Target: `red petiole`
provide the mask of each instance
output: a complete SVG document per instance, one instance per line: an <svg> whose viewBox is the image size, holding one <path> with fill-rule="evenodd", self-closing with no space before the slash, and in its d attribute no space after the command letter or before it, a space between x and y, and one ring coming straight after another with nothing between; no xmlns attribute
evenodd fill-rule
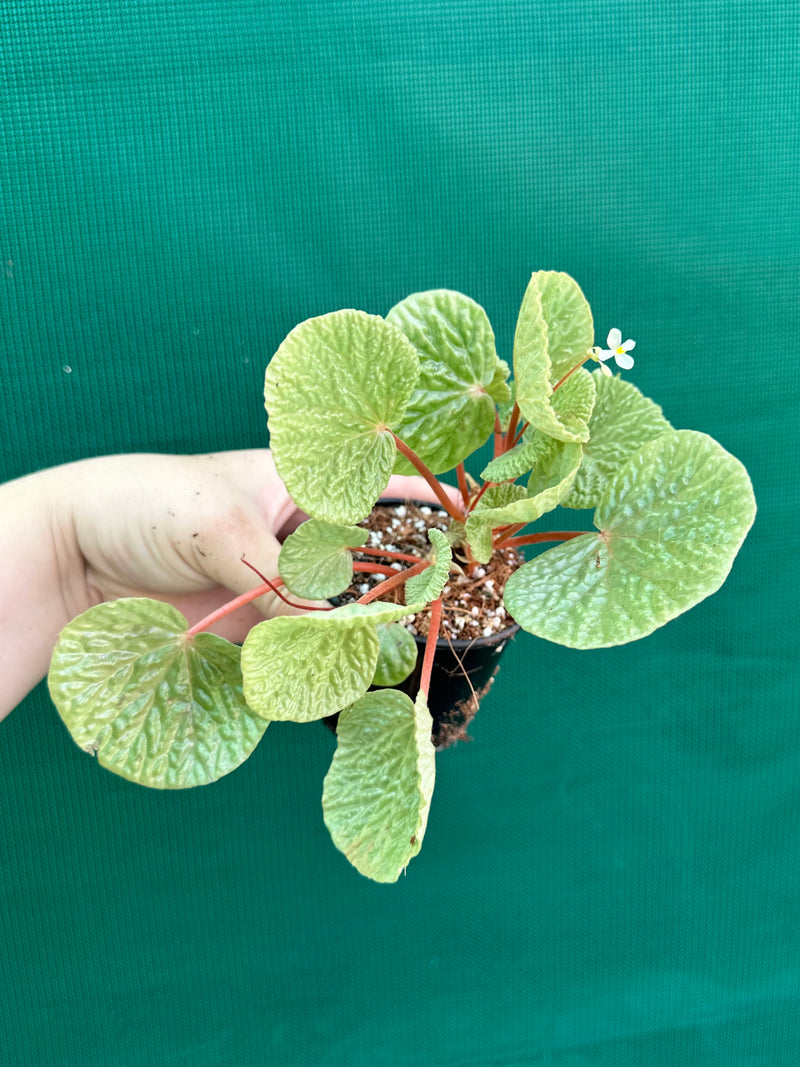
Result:
<svg viewBox="0 0 800 1067"><path fill-rule="evenodd" d="M510 449L509 442L513 442L516 434L518 422L520 415L520 410L518 405L515 401L512 411L507 429L504 438L502 451L504 452Z"/></svg>
<svg viewBox="0 0 800 1067"><path fill-rule="evenodd" d="M429 692L432 668L442 615L442 598L438 598L430 604L430 626L426 641L420 680L420 690L427 700Z"/></svg>
<svg viewBox="0 0 800 1067"><path fill-rule="evenodd" d="M412 567L394 573L384 581L380 583L360 598L356 603L367 604L378 599L384 594L404 583L413 576L420 573L431 565L429 560L423 560Z"/></svg>
<svg viewBox="0 0 800 1067"><path fill-rule="evenodd" d="M351 550L354 552L383 557L392 560L416 563L420 562L420 558L409 554L384 550L384 549L376 547L365 547L364 546Z"/></svg>
<svg viewBox="0 0 800 1067"><path fill-rule="evenodd" d="M393 437L397 448L419 473L431 488L439 502L450 517L460 522L463 516L457 509L444 489L427 466L414 451L393 432L389 430Z"/></svg>
<svg viewBox="0 0 800 1067"><path fill-rule="evenodd" d="M554 541L564 541L572 539L589 531L543 531L543 532L520 536L504 536L495 543L494 548L515 548L533 544Z"/></svg>
<svg viewBox="0 0 800 1067"><path fill-rule="evenodd" d="M463 461L457 465L456 471L459 489L461 493L465 512L469 510L470 498L469 489L467 485L465 467Z"/></svg>

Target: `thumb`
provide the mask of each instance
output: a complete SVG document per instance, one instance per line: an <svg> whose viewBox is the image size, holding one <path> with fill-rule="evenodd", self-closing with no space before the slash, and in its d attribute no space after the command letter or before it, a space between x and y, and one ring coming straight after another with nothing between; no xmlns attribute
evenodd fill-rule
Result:
<svg viewBox="0 0 800 1067"><path fill-rule="evenodd" d="M279 592L269 591L250 603L264 619L279 615L296 615L319 603L294 596L283 586L278 573L278 561L281 545L263 517L257 509L240 507L223 522L216 524L212 534L206 537L196 546L200 568L218 584L238 595L249 593L264 585L266 581L272 582Z"/></svg>

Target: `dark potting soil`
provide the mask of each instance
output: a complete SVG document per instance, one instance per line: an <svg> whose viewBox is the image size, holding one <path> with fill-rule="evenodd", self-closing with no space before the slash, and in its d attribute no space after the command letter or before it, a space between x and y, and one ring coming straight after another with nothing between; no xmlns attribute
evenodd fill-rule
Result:
<svg viewBox="0 0 800 1067"><path fill-rule="evenodd" d="M515 624L501 603L504 587L508 577L525 561L520 553L510 548L496 551L487 564L470 567L462 549L454 552L454 567L442 594L443 608L439 638L471 641L481 637L491 637ZM450 522L447 513L437 507L406 502L399 504L377 504L370 516L358 524L369 530L367 547L407 553L424 559L431 553L427 530L433 527L446 532ZM356 599L384 579L383 575L358 573L354 585L338 599L341 603ZM429 632L430 612L426 611L404 620L407 629L415 635L424 636ZM388 593L386 598L404 604L402 586ZM380 561L380 557L356 552L353 559L374 563ZM412 565L398 562L392 565L397 571Z"/></svg>

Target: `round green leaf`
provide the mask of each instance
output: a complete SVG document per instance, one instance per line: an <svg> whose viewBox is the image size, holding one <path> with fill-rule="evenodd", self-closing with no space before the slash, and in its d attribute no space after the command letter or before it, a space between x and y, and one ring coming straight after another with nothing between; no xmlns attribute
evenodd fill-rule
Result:
<svg viewBox="0 0 800 1067"><path fill-rule="evenodd" d="M506 584L505 603L515 620L529 633L575 648L597 648L625 643L645 636L717 590L724 581L756 513L750 478L742 465L709 436L692 431L668 431L640 447L606 487L594 517L600 533L582 535L545 552L516 571Z"/></svg>
<svg viewBox="0 0 800 1067"><path fill-rule="evenodd" d="M72 620L60 633L47 678L52 699L76 743L87 752L96 753L100 764L127 779L149 787L175 789L207 784L234 770L251 754L268 725L249 711L243 697L238 647L213 634L200 633L189 639L186 619L170 605L144 598L131 598L100 604Z"/></svg>
<svg viewBox="0 0 800 1067"><path fill-rule="evenodd" d="M368 532L363 528L330 524L320 520L308 519L286 538L279 555L279 573L290 592L298 596L310 599L325 599L339 594L350 585L353 573L353 560L350 550L363 546L368 538Z"/></svg>
<svg viewBox="0 0 800 1067"><path fill-rule="evenodd" d="M540 271L533 274L523 299L514 338L514 369L517 403L522 414L534 427L559 440L581 440L580 435L560 418L552 402L553 388L566 373L582 361L593 344L594 332L591 310L576 281L562 272Z"/></svg>
<svg viewBox="0 0 800 1067"><path fill-rule="evenodd" d="M397 433L420 457L435 474L450 470L485 443L494 428L495 403L506 399L509 393L505 381L510 368L496 356L494 333L484 309L463 294L447 290L435 290L411 295L391 309L385 320L407 336L419 354L420 376ZM398 455L395 468L397 473L415 473L405 457Z"/></svg>
<svg viewBox="0 0 800 1067"><path fill-rule="evenodd" d="M298 616L282 616L266 620L251 629L243 645L241 658L245 698L254 713L268 720L313 721L335 713L359 698L371 684L378 658L379 640L376 630L378 624L393 621L420 608L375 603L367 605L352 604L327 612L316 612Z"/></svg>
<svg viewBox="0 0 800 1067"><path fill-rule="evenodd" d="M380 624L377 628L380 645L378 661L372 681L372 685L384 687L396 686L406 679L415 668L418 656L417 644L412 634L399 623Z"/></svg>
<svg viewBox="0 0 800 1067"><path fill-rule="evenodd" d="M268 366L265 381L265 399L269 417L270 441L277 469L295 502L311 516L333 523L355 523L367 515L387 483L395 463L396 447L390 431L399 427L420 371L416 351L403 334L378 317L354 310L343 310L302 322L287 336Z"/></svg>
<svg viewBox="0 0 800 1067"><path fill-rule="evenodd" d="M573 508L596 508L605 486L625 461L644 443L673 428L663 415L661 408L641 393L635 386L619 377L608 377L597 370L592 376L596 386L596 400L589 423L590 439L584 447L583 460L570 493L562 502L563 506Z"/></svg>
<svg viewBox="0 0 800 1067"><path fill-rule="evenodd" d="M395 883L409 861L419 852L425 831L435 779L435 752L431 741L432 721L423 696L419 695L415 704L404 694L395 690L381 690L366 695L341 713L337 727L337 748L324 783L322 804L325 822L334 844L363 875L378 882Z"/></svg>
<svg viewBox="0 0 800 1067"><path fill-rule="evenodd" d="M412 576L406 583L406 597L410 603L429 602L439 597L448 579L452 562L452 551L448 537L440 530L433 528L428 531L428 536L432 546L430 557L432 564L419 574Z"/></svg>

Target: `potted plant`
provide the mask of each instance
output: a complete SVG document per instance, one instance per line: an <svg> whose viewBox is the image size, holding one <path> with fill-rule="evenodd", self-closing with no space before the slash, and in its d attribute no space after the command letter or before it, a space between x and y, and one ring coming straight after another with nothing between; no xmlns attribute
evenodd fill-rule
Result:
<svg viewBox="0 0 800 1067"><path fill-rule="evenodd" d="M495 606L485 637L502 645L512 627L576 649L609 647L642 638L720 588L756 513L752 489L743 465L702 432L673 429L657 405L608 369L609 360L628 370L633 344L612 329L605 349L595 348L592 313L577 283L563 272L534 272L522 301L514 340L513 371L497 356L492 329L483 308L462 294L441 289L409 296L382 318L352 309L306 320L290 332L267 367L265 394L275 464L296 504L311 517L284 542L277 575L263 576L264 585L226 605L225 613L271 590L318 602L301 614L272 618L253 627L241 648L205 631L219 612L191 628L174 607L141 597L97 605L69 623L60 636L49 671L50 694L75 740L111 771L154 788L182 788L212 782L245 761L272 721L308 722L338 715L336 750L323 787L323 814L334 843L361 873L378 881L393 882L421 847L434 785L435 757L429 699L436 648L444 617L451 643L465 627L455 616L473 613L464 589ZM387 540L364 526L393 472L422 474L442 507L424 527L424 540L412 551ZM525 528L556 507L594 510L594 530L529 531ZM490 439L494 450L478 481L469 477L464 462ZM445 492L436 476L455 470L458 494ZM396 688L416 668L411 695ZM324 603L349 589L350 602Z"/></svg>

